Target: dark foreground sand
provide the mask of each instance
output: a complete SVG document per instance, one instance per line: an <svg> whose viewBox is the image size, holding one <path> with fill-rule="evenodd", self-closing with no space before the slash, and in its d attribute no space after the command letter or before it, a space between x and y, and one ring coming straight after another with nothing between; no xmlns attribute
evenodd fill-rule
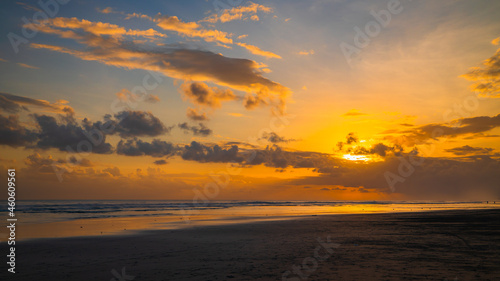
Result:
<svg viewBox="0 0 500 281"><path fill-rule="evenodd" d="M28 280L32 281L57 280L107 281L142 280L283 280L368 280L500 280L500 210L477 210L473 211L449 211L421 213L319 216L299 220L205 227L177 230L148 232L133 236L33 240L17 244L17 274L7 274L5 262L0 273L0 280ZM0 250L6 261L7 244L2 243ZM329 235L331 244L325 243L323 249L317 238L325 241ZM335 243L341 244L337 249Z"/></svg>

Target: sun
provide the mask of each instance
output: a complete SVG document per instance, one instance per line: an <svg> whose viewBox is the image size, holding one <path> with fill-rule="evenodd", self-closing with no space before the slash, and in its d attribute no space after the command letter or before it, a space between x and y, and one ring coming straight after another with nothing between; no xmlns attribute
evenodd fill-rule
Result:
<svg viewBox="0 0 500 281"><path fill-rule="evenodd" d="M372 159L364 155L358 155L344 154L343 157L344 159L352 161L362 161L366 162Z"/></svg>

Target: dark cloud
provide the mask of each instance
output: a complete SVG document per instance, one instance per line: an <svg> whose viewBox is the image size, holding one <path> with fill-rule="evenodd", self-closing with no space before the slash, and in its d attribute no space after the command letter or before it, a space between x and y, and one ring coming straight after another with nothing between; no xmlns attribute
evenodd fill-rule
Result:
<svg viewBox="0 0 500 281"><path fill-rule="evenodd" d="M84 167L92 167L94 166L92 162L89 160L85 158L76 158L75 156L71 156L69 159L69 163L73 164L74 165L78 165Z"/></svg>
<svg viewBox="0 0 500 281"><path fill-rule="evenodd" d="M165 165L169 163L165 160L163 159L159 160L154 161L154 164L157 165Z"/></svg>
<svg viewBox="0 0 500 281"><path fill-rule="evenodd" d="M199 113L196 109L188 108L187 111L187 117L192 120L195 121L205 121L209 120L206 114L204 113Z"/></svg>
<svg viewBox="0 0 500 281"><path fill-rule="evenodd" d="M25 106L37 106L53 112L62 112L63 108L69 107L62 104L53 104L47 101L43 100L34 99L26 97L5 93L0 92L0 109L4 110L11 113L14 113L24 109L24 110L28 110Z"/></svg>
<svg viewBox="0 0 500 281"><path fill-rule="evenodd" d="M39 115L35 114L34 117L40 130L37 134L37 140L36 147L44 149L56 148L62 151L86 152L90 152L103 154L112 152L112 145L106 142L106 136L102 134L102 138L101 142L93 144L89 141L89 133L74 121L68 120L70 117L60 123L54 117L45 115Z"/></svg>
<svg viewBox="0 0 500 281"><path fill-rule="evenodd" d="M8 113L16 113L21 111L24 110L28 111L28 108L24 106L22 106L15 102L9 99L1 93L0 94L0 110L1 110Z"/></svg>
<svg viewBox="0 0 500 281"><path fill-rule="evenodd" d="M231 90L227 89L223 90L215 87L210 87L204 83L200 82L193 82L191 83L184 83L181 87L183 94L188 98L194 103L199 105L204 106L215 108L220 107L222 101L228 101L238 99Z"/></svg>
<svg viewBox="0 0 500 281"><path fill-rule="evenodd" d="M212 134L212 130L207 127L202 123L199 123L199 126L189 126L188 123L185 122L183 123L178 124L178 127L186 133L188 133L190 132L197 136L204 136L204 137L208 136Z"/></svg>
<svg viewBox="0 0 500 281"><path fill-rule="evenodd" d="M274 144L282 143L286 143L294 141L297 141L294 139L287 139L283 137L280 136L274 132L269 133L265 132L267 133L264 133L261 139L264 139Z"/></svg>
<svg viewBox="0 0 500 281"><path fill-rule="evenodd" d="M119 154L130 156L141 156L148 155L146 156L158 157L171 156L176 152L176 147L172 143L154 139L151 143L140 140L133 138L135 139L122 140L118 143L116 151Z"/></svg>
<svg viewBox="0 0 500 281"><path fill-rule="evenodd" d="M355 133L352 132L350 133L346 136L346 144L351 144L356 143L358 142L358 138L355 134Z"/></svg>
<svg viewBox="0 0 500 281"><path fill-rule="evenodd" d="M200 162L204 163L209 162L220 162L227 163L232 162L241 163L244 158L238 155L238 146L234 145L229 148L223 148L218 145L210 146L205 145L195 141L192 141L190 145L186 145L183 150L181 155L182 159L187 160L191 160Z"/></svg>
<svg viewBox="0 0 500 281"><path fill-rule="evenodd" d="M36 133L32 131L25 128L20 122L18 116L14 115L11 115L7 117L0 115L0 144L4 145L8 145L13 147L24 146L28 145L36 140Z"/></svg>
<svg viewBox="0 0 500 281"><path fill-rule="evenodd" d="M458 156L473 155L489 154L490 153L494 150L493 148L473 147L472 147L468 145L464 145L466 146L457 147L449 149L447 149L444 151L452 153Z"/></svg>
<svg viewBox="0 0 500 281"><path fill-rule="evenodd" d="M417 127L411 129L399 132L405 136L398 139L400 141L408 145L412 145L416 143L423 143L429 140L444 137L448 137L452 138L454 137L484 133L500 126L500 114L491 117L485 116L458 119L446 124L430 124ZM396 139L390 136L385 139Z"/></svg>
<svg viewBox="0 0 500 281"><path fill-rule="evenodd" d="M117 119L116 123L115 132L119 134L122 137L127 138L143 136L158 136L169 132L171 128L167 128L161 121L150 112L138 111L122 111L115 115L116 120Z"/></svg>
<svg viewBox="0 0 500 281"><path fill-rule="evenodd" d="M378 143L374 145L369 149L369 154L376 154L383 157L386 157L389 152L391 152L396 155L398 155L403 152L403 148L402 147L398 145L392 146L388 146L382 143Z"/></svg>
<svg viewBox="0 0 500 281"><path fill-rule="evenodd" d="M434 158L419 158L421 165L412 165L413 172L406 175L403 180L395 185L395 192L406 195L410 198L421 199L447 200L465 198L472 200L479 198L500 198L500 191L497 186L500 181L500 161L487 157L481 157L473 161L462 161L458 159ZM343 166L332 173L326 173L316 176L289 180L290 184L299 186L308 185L330 186L335 185L349 187L362 187L386 193L392 193L384 175L389 172L399 176L398 168L409 161L408 154L401 157L387 157L385 161L361 163L343 162Z"/></svg>
<svg viewBox="0 0 500 281"><path fill-rule="evenodd" d="M310 168L319 173L333 173L338 168L339 162L328 154L314 152L300 151L287 151L278 146L274 145L275 146L269 146L264 149L247 150L242 153L245 157L244 165L264 165L268 167L283 169L290 167L295 168Z"/></svg>
<svg viewBox="0 0 500 281"><path fill-rule="evenodd" d="M267 101L263 99L258 96L255 96L250 94L245 96L244 103L245 108L250 110L258 107L262 105L267 105Z"/></svg>

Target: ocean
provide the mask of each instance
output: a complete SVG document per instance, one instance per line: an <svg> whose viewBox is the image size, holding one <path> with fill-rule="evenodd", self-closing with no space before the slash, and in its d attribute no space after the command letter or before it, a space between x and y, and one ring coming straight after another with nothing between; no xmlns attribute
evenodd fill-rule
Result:
<svg viewBox="0 0 500 281"><path fill-rule="evenodd" d="M105 235L124 235L142 231L161 229L176 229L180 228L271 220L293 219L302 216L313 216L335 214L377 213L392 212L414 212L459 209L473 209L500 208L500 202L488 202L412 201L211 201L207 202L177 201L132 201L112 200L100 201L81 200L55 201L46 200L42 201L18 201L15 210L17 221L17 240L28 239L82 236ZM5 227L0 234L2 241L6 235ZM2 208L7 211L7 205L3 203Z"/></svg>

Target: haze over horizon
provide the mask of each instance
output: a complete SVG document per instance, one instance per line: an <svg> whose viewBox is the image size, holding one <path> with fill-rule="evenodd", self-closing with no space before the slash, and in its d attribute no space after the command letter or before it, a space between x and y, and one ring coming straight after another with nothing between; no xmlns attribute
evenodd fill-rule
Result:
<svg viewBox="0 0 500 281"><path fill-rule="evenodd" d="M4 171L13 167L17 170L18 200L39 199L282 200L500 200L500 2L482 1L413 1L409 0L343 1L240 1L232 7L225 1L151 1L146 5L133 1L61 1L56 6L42 7L37 1L5 2L1 4L0 77L0 166Z"/></svg>

